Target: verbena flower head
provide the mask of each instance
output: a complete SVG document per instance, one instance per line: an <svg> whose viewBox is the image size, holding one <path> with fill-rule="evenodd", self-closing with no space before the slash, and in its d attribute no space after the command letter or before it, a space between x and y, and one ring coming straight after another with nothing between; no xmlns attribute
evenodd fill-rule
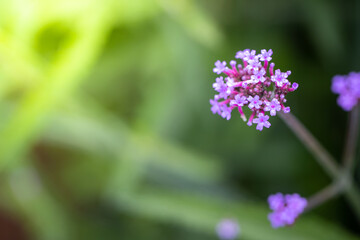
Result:
<svg viewBox="0 0 360 240"><path fill-rule="evenodd" d="M213 86L214 90L218 92L210 102L212 106L211 110L214 114L218 114L228 120L231 118L231 113L233 109L237 108L240 115L243 120L248 122L247 125L257 124L256 129L262 131L264 127L269 128L271 125L269 121L269 116L275 116L278 111L282 111L286 113L290 112L290 107L285 107L286 99L286 95L290 92L295 91L298 87L297 83L290 84L288 78L292 71L281 72L280 68L274 71L275 64L271 63L273 51L271 49L267 50L263 49L260 54L256 54L256 50L245 49L245 50L237 52L235 58L240 59L243 65L239 64L234 60L230 61L230 66L227 67L226 62L216 61L215 64L214 73L226 75L224 76L219 76ZM249 108L251 112L249 120L246 119L243 107Z"/></svg>
<svg viewBox="0 0 360 240"><path fill-rule="evenodd" d="M337 100L338 105L344 109L346 111L351 111L354 106L358 104L360 97L360 73L352 72L347 75L337 75L333 77L331 89L334 93L339 94L339 96Z"/></svg>
<svg viewBox="0 0 360 240"><path fill-rule="evenodd" d="M223 219L217 224L216 229L217 234L221 240L232 240L236 238L239 234L240 233L240 229L239 225L235 220L231 219Z"/></svg>
<svg viewBox="0 0 360 240"><path fill-rule="evenodd" d="M307 199L303 198L298 194L288 194L284 195L280 193L268 196L268 201L270 209L274 211L267 216L273 228L277 228L286 226L294 224L298 216L303 212L307 205Z"/></svg>

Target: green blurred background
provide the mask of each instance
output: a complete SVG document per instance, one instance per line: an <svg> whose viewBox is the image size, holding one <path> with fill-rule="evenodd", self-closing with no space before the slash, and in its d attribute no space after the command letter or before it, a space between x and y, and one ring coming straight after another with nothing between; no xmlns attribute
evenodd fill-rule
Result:
<svg viewBox="0 0 360 240"><path fill-rule="evenodd" d="M336 105L336 96L330 92L331 76L360 70L360 1L265 0L10 0L0 0L0 239L92 239L216 240L215 225L223 218L236 218L242 229L240 240L266 240L359 239L360 228L347 202L341 197L332 200L313 211L302 216L292 228L273 230L267 220L268 208L265 200L269 194L279 192L290 193L297 192L304 196L310 196L332 182L279 118L272 118L272 127L261 132L247 126L235 113L229 122L211 114L209 100L214 94L212 83L216 76L212 71L215 60L232 60L237 50L273 48L273 60L280 69L293 71L289 81L299 82L300 88L288 97L288 103L294 113L337 158L341 156L347 114Z"/></svg>

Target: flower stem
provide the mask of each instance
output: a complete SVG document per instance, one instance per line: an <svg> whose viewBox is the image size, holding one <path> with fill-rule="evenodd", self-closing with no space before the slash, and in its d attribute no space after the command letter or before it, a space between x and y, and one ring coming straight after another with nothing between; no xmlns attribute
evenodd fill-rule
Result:
<svg viewBox="0 0 360 240"><path fill-rule="evenodd" d="M290 113L285 114L280 112L280 117L314 156L319 163L330 176L337 182L333 187L332 185L322 191L315 199L313 203L314 207L322 202L332 197L337 195L336 184L341 183L340 185L345 191L345 196L353 208L360 225L360 191L354 184L351 179L350 171L342 171L335 160L310 132L305 127L297 118ZM348 147L348 146L345 147L344 160L346 159L349 168L353 168L354 163L355 148L357 135L357 126L354 126L357 120L358 114L357 115L357 108L351 115L350 124L349 129L350 133L346 142L353 146ZM356 133L352 133L354 130Z"/></svg>
<svg viewBox="0 0 360 240"><path fill-rule="evenodd" d="M294 133L309 151L311 152L318 162L324 169L333 179L337 179L340 175L339 167L335 160L331 155L319 142L306 128L295 116L290 113L283 114L285 113L280 112L280 117Z"/></svg>
<svg viewBox="0 0 360 240"><path fill-rule="evenodd" d="M359 112L359 109L357 105L350 113L349 121L348 126L346 141L344 148L344 152L342 160L344 168L347 173L347 174L352 175L355 163L354 162L355 157L357 140L358 136Z"/></svg>
<svg viewBox="0 0 360 240"><path fill-rule="evenodd" d="M352 177L354 171L355 163L355 158L357 141L359 133L358 134L359 114L359 107L356 105L350 113L346 141L344 148L344 152L342 160L344 169L344 174L350 178ZM353 207L355 212L358 217L358 221L360 224L360 191L352 181L350 187L346 190L345 195L346 198Z"/></svg>
<svg viewBox="0 0 360 240"><path fill-rule="evenodd" d="M358 224L360 224L360 192L358 188L352 184L351 185L347 190L346 189L345 196L346 198L351 205L352 205L353 209L358 221Z"/></svg>
<svg viewBox="0 0 360 240"><path fill-rule="evenodd" d="M308 199L308 204L305 211L309 211L323 203L337 196L342 193L345 189L346 181L340 180L336 181L312 196Z"/></svg>

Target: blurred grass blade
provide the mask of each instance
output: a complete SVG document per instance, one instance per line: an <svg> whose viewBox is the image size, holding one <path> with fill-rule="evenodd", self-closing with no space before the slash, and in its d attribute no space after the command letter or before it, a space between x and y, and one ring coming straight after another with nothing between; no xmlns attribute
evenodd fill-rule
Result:
<svg viewBox="0 0 360 240"><path fill-rule="evenodd" d="M115 117L98 107L94 102L89 99L84 99L89 113L81 112L75 109L70 113L55 114L53 120L44 133L44 141L56 143L79 148L87 151L96 152L100 155L109 154L115 159L121 159L124 153L136 154L136 159L144 165L153 164L160 166L170 172L186 178L201 182L215 182L222 178L222 171L218 161L214 159L196 153L184 148L175 145L150 133L142 133L127 127L120 119Z"/></svg>
<svg viewBox="0 0 360 240"><path fill-rule="evenodd" d="M111 25L109 21L108 11L110 6L109 4L100 4L94 13L93 11L90 19L85 13L76 25L77 35L72 44L66 47L49 71L47 75L43 76L42 82L32 91L27 94L20 103L9 122L0 132L2 137L0 140L0 166L1 168L21 154L29 146L29 142L34 138L37 131L41 128L41 124L52 110L58 104L72 92L84 78L89 68L94 62L99 54Z"/></svg>
<svg viewBox="0 0 360 240"><path fill-rule="evenodd" d="M43 185L35 169L28 165L27 165L13 171L9 174L6 182L3 186L2 193L6 192L7 196L6 198L10 198L12 207L16 209L17 213L23 217L28 228L35 237L40 240L46 240L50 239L59 240L63 240L70 239L70 220L61 205L47 190Z"/></svg>
<svg viewBox="0 0 360 240"><path fill-rule="evenodd" d="M161 7L173 18L180 23L189 34L191 36L199 42L205 46L209 48L214 49L221 43L223 37L220 31L216 26L215 22L208 16L196 5L196 1L192 0L175 0L171 1L163 0L158 0Z"/></svg>
<svg viewBox="0 0 360 240"><path fill-rule="evenodd" d="M236 202L238 203L224 201L207 196L194 195L194 193L189 194L170 191L166 191L153 188L138 190L138 193L131 196L124 195L115 189L109 189L106 195L106 199L121 211L126 211L167 223L176 223L188 228L215 235L215 225L223 218L229 217L237 219L241 228L241 239L262 240L340 240L352 240L359 239L332 224L307 215L302 216L293 227L278 229L272 229L267 219L268 209L261 205L243 202Z"/></svg>

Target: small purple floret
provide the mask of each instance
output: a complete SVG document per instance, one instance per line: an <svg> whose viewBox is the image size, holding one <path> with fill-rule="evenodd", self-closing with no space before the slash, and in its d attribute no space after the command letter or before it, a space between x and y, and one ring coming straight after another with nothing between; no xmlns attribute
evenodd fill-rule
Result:
<svg viewBox="0 0 360 240"><path fill-rule="evenodd" d="M215 68L213 68L213 72L219 74L221 74L226 68L226 62L224 61L222 62L219 60L215 62Z"/></svg>
<svg viewBox="0 0 360 240"><path fill-rule="evenodd" d="M331 89L333 93L341 94L347 91L347 84L345 76L335 75L332 80L332 84Z"/></svg>
<svg viewBox="0 0 360 240"><path fill-rule="evenodd" d="M222 117L227 120L230 120L231 116L231 113L232 109L228 107L226 106L228 105L222 105L221 108L221 115L220 113L221 117Z"/></svg>
<svg viewBox="0 0 360 240"><path fill-rule="evenodd" d="M239 59L243 59L245 56L245 52L249 52L251 50L248 49L246 49L242 51L239 51L236 53L235 58Z"/></svg>
<svg viewBox="0 0 360 240"><path fill-rule="evenodd" d="M258 60L259 56L256 55L256 51L254 50L246 50L245 49L244 54L243 60L245 61L249 61Z"/></svg>
<svg viewBox="0 0 360 240"><path fill-rule="evenodd" d="M236 95L234 100L231 100L230 105L233 106L233 105L238 106L243 106L248 103L247 98L245 96L237 95Z"/></svg>
<svg viewBox="0 0 360 240"><path fill-rule="evenodd" d="M278 211L282 209L283 208L285 204L285 200L283 194L281 193L276 193L278 194L271 195L268 197L268 201L270 209L274 211Z"/></svg>
<svg viewBox="0 0 360 240"><path fill-rule="evenodd" d="M280 111L281 110L281 106L279 101L278 100L274 98L271 102L266 102L266 105L264 109L266 111L270 111L270 115L273 116L275 116L277 111Z"/></svg>
<svg viewBox="0 0 360 240"><path fill-rule="evenodd" d="M262 49L261 51L260 58L261 61L271 61L272 59L272 57L271 57L273 53L272 49L269 49L267 52L266 49Z"/></svg>
<svg viewBox="0 0 360 240"><path fill-rule="evenodd" d="M210 99L210 104L212 105L211 110L213 113L214 114L221 114L221 107L217 101L212 99Z"/></svg>
<svg viewBox="0 0 360 240"><path fill-rule="evenodd" d="M215 90L219 92L222 92L222 89L225 89L223 88L227 89L227 87L222 76L221 76L217 78L216 77L216 82L214 83L213 84L214 91Z"/></svg>
<svg viewBox="0 0 360 240"><path fill-rule="evenodd" d="M338 105L342 107L345 111L351 111L356 104L357 106L358 100L358 98L349 92L348 92L340 95L337 100Z"/></svg>
<svg viewBox="0 0 360 240"><path fill-rule="evenodd" d="M347 78L347 79L349 87L350 88L352 93L355 97L360 98L360 73L350 72Z"/></svg>
<svg viewBox="0 0 360 240"><path fill-rule="evenodd" d="M259 62L257 58L256 58L252 60L250 60L249 59L248 64L245 69L249 71L253 71L251 70L255 71L259 70L260 67L262 67L261 63Z"/></svg>
<svg viewBox="0 0 360 240"><path fill-rule="evenodd" d="M306 199L301 197L299 194L295 193L291 195L288 195L290 194L285 195L285 200L288 209L291 209L291 211L297 214L301 214L303 212L307 205L307 201Z"/></svg>
<svg viewBox="0 0 360 240"><path fill-rule="evenodd" d="M294 90L296 90L299 86L299 84L295 82L292 84L293 91Z"/></svg>
<svg viewBox="0 0 360 240"><path fill-rule="evenodd" d="M237 83L238 82L234 82L236 81L232 78L227 77L226 80L226 85L231 88L235 86Z"/></svg>
<svg viewBox="0 0 360 240"><path fill-rule="evenodd" d="M249 96L247 99L249 103L248 107L251 109L256 108L254 109L259 109L261 107L262 103L262 101L261 101L259 96L257 94L255 97Z"/></svg>
<svg viewBox="0 0 360 240"><path fill-rule="evenodd" d="M254 68L254 73L251 77L251 81L252 79L254 83L262 82L262 83L266 80L265 73L266 75L266 70L263 68L259 70L256 68Z"/></svg>
<svg viewBox="0 0 360 240"><path fill-rule="evenodd" d="M271 80L276 83L277 86L281 87L288 82L287 78L289 74L287 73L283 73L279 70L281 69L277 69L276 71L275 69L275 75L271 77Z"/></svg>
<svg viewBox="0 0 360 240"><path fill-rule="evenodd" d="M216 227L216 232L220 239L225 240L232 240L236 238L239 234L240 233L240 229L239 225L235 220L229 219L224 219L220 221Z"/></svg>
<svg viewBox="0 0 360 240"><path fill-rule="evenodd" d="M257 125L256 129L260 131L264 130L263 129L263 127L269 128L271 125L269 121L268 123L269 116L267 115L262 114L264 113L260 113L257 118L253 120L253 123L257 124Z"/></svg>
<svg viewBox="0 0 360 240"><path fill-rule="evenodd" d="M216 81L217 82L213 83L213 88L217 91L219 92L219 96L222 98L226 99L231 93L232 89L226 84L225 85L224 80L222 76L221 76L217 78L216 77Z"/></svg>
<svg viewBox="0 0 360 240"><path fill-rule="evenodd" d="M291 109L289 108L291 107L285 107L283 110L284 113L289 113Z"/></svg>

